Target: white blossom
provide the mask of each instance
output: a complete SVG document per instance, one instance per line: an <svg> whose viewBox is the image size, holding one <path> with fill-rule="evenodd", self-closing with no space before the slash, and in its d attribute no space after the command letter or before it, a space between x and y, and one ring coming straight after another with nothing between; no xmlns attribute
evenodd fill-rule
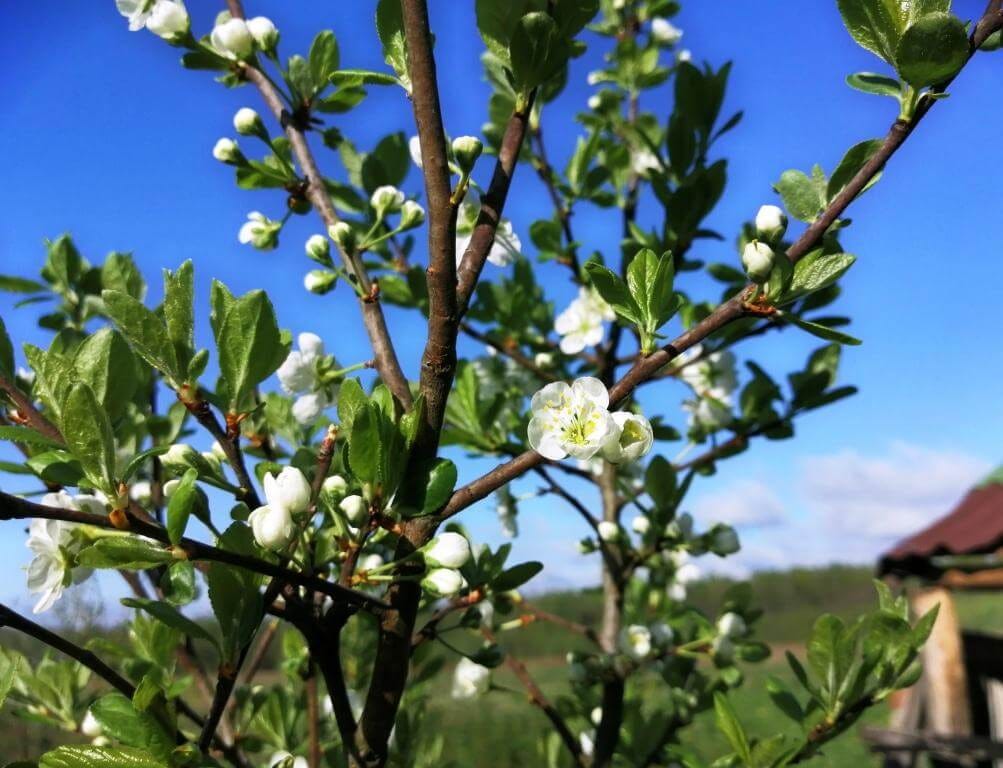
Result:
<svg viewBox="0 0 1003 768"><path fill-rule="evenodd" d="M688 49L681 49L676 55L676 59L678 63L687 63L692 61L692 52Z"/></svg>
<svg viewBox="0 0 1003 768"><path fill-rule="evenodd" d="M372 194L370 201L371 206L376 212L378 217L381 218L387 214L400 210L405 200L405 196L403 192L394 186L389 185L385 185L377 188Z"/></svg>
<svg viewBox="0 0 1003 768"><path fill-rule="evenodd" d="M300 425L309 425L315 421L330 403L326 397L322 392L313 392L298 396L294 402L291 410L294 418Z"/></svg>
<svg viewBox="0 0 1003 768"><path fill-rule="evenodd" d="M409 138L408 145L409 151L412 161L420 170L422 167L421 146L419 137L416 135Z"/></svg>
<svg viewBox="0 0 1003 768"><path fill-rule="evenodd" d="M291 542L295 532L295 526L290 512L287 508L280 506L263 505L257 508L250 513L248 520L251 526L254 537L258 544L267 549L275 551L282 549Z"/></svg>
<svg viewBox="0 0 1003 768"><path fill-rule="evenodd" d="M455 569L460 568L467 563L471 556L471 550L468 540L459 533L451 532L445 532L435 537L424 549L424 559L429 565Z"/></svg>
<svg viewBox="0 0 1003 768"><path fill-rule="evenodd" d="M602 342L604 335L603 323L615 319L615 314L612 309L599 295L595 290L582 287L577 298L555 319L555 332L561 336L560 348L565 354L572 355L579 353L588 346L596 346Z"/></svg>
<svg viewBox="0 0 1003 768"><path fill-rule="evenodd" d="M134 501L143 506L148 505L151 500L152 490L150 482L146 481L138 481L131 484L129 491L129 498Z"/></svg>
<svg viewBox="0 0 1003 768"><path fill-rule="evenodd" d="M267 52L273 50L278 43L279 35L277 28L269 18L262 16L257 16L246 21L247 28L259 49Z"/></svg>
<svg viewBox="0 0 1003 768"><path fill-rule="evenodd" d="M620 536L620 529L616 522L602 520L597 525L597 531L600 539L605 542L614 542L618 540Z"/></svg>
<svg viewBox="0 0 1003 768"><path fill-rule="evenodd" d="M490 689L491 681L491 670L465 657L459 661L454 671L453 681L451 694L453 699L465 700L475 698L485 693Z"/></svg>
<svg viewBox="0 0 1003 768"><path fill-rule="evenodd" d="M597 706L592 709L590 713L590 720L594 726L598 727L602 720L602 716L603 712L601 707Z"/></svg>
<svg viewBox="0 0 1003 768"><path fill-rule="evenodd" d="M365 571L369 571L377 569L384 565L384 560L381 555L373 553L363 558L359 565L360 570Z"/></svg>
<svg viewBox="0 0 1003 768"><path fill-rule="evenodd" d="M680 356L677 368L680 378L692 388L696 394L702 396L708 394L717 399L724 401L729 400L737 385L736 363L734 354L728 350L721 350L705 356L702 345L695 345Z"/></svg>
<svg viewBox="0 0 1003 768"><path fill-rule="evenodd" d="M428 572L422 580L421 584L424 589L434 595L442 597L450 597L461 591L466 585L465 579L457 571L446 568L437 568Z"/></svg>
<svg viewBox="0 0 1003 768"><path fill-rule="evenodd" d="M579 735L579 744L582 754L587 757L592 757L595 747L594 740L591 734L583 731Z"/></svg>
<svg viewBox="0 0 1003 768"><path fill-rule="evenodd" d="M638 176L647 177L651 171L661 170L662 164L659 159L654 153L647 149L640 149L631 153L631 171Z"/></svg>
<svg viewBox="0 0 1003 768"><path fill-rule="evenodd" d="M320 337L313 333L305 332L300 334L297 339L298 350L291 350L282 364L276 372L283 390L289 395L313 391L318 385L317 370L317 364L325 354L324 343Z"/></svg>
<svg viewBox="0 0 1003 768"><path fill-rule="evenodd" d="M603 454L606 459L613 463L619 463L636 461L646 455L650 450L653 444L653 432L650 422L643 416L625 411L612 412L612 416L617 428L617 438L609 440L604 449Z"/></svg>
<svg viewBox="0 0 1003 768"><path fill-rule="evenodd" d="M283 507L293 515L297 515L307 510L311 499L311 487L302 471L295 467L288 466L282 469L278 476L273 476L271 472L265 474L263 482L264 492L268 505L275 507Z"/></svg>
<svg viewBox="0 0 1003 768"><path fill-rule="evenodd" d="M511 222L506 219L502 219L496 229L495 237L487 257L488 262L499 267L507 267L521 251L522 245L520 239L513 229ZM472 230L463 234L458 233L456 240L456 262L458 267L468 247L472 236Z"/></svg>
<svg viewBox="0 0 1003 768"><path fill-rule="evenodd" d="M608 410L609 396L605 386L600 380L592 377L583 377L570 384L558 382L547 385L533 396L531 403L532 416L528 428L528 443L547 459L559 460L569 456L579 459L589 459L599 453L610 439L618 437L616 423Z"/></svg>
<svg viewBox="0 0 1003 768"><path fill-rule="evenodd" d="M36 614L48 610L61 596L65 588L74 582L79 583L90 576L91 570L73 567L73 560L82 546L74 539L73 532L79 524L58 520L44 519L33 519L29 526L29 534L26 545L33 553L33 558L27 568L27 583L29 592L41 594L33 609ZM40 501L43 506L56 507L61 509L94 511L94 507L90 505L90 500L97 501L94 497L88 497L88 501L82 504L64 491L45 494Z"/></svg>
<svg viewBox="0 0 1003 768"><path fill-rule="evenodd" d="M767 244L757 240L753 240L744 247L741 257L744 270L751 281L758 284L765 283L769 278L775 262L776 255L771 247Z"/></svg>
<svg viewBox="0 0 1003 768"><path fill-rule="evenodd" d="M645 515L636 515L632 521L632 530L642 536L646 535L650 531L651 525L650 519Z"/></svg>
<svg viewBox="0 0 1003 768"><path fill-rule="evenodd" d="M716 431L729 425L733 419L730 403L726 403L710 396L704 396L697 400L684 402L683 407L689 414L689 424L691 428L698 427L707 431Z"/></svg>
<svg viewBox="0 0 1003 768"><path fill-rule="evenodd" d="M619 639L619 648L626 655L636 660L642 660L648 657L652 651L652 638L650 630L644 625L635 624L622 628Z"/></svg>
<svg viewBox="0 0 1003 768"><path fill-rule="evenodd" d="M683 35L683 31L678 28L665 18L657 17L652 20L651 33L652 38L659 44L669 46L673 45L679 42Z"/></svg>
<svg viewBox="0 0 1003 768"><path fill-rule="evenodd" d="M89 709L88 709L79 727L80 733L89 738L95 738L102 735L103 730L101 724Z"/></svg>
<svg viewBox="0 0 1003 768"><path fill-rule="evenodd" d="M788 220L783 210L775 205L762 205L758 211L755 220L755 225L758 237L767 242L776 242L785 234L788 224Z"/></svg>
<svg viewBox="0 0 1003 768"><path fill-rule="evenodd" d="M153 4L152 0L116 0L116 6L121 15L128 19L130 31L139 31L145 26L151 12Z"/></svg>
<svg viewBox="0 0 1003 768"><path fill-rule="evenodd" d="M248 221L241 226L238 235L238 239L241 244L249 244L261 250L272 250L278 245L278 234L282 227L282 222L270 220L260 212L254 211L248 214Z"/></svg>
<svg viewBox="0 0 1003 768"><path fill-rule="evenodd" d="M354 525L358 526L365 522L369 515L368 507L361 495L347 495L339 504L339 508L344 514L347 520Z"/></svg>
<svg viewBox="0 0 1003 768"><path fill-rule="evenodd" d="M235 164L239 162L242 156L237 142L229 138L224 137L219 139L214 146L212 152L214 158L220 162L231 164Z"/></svg>
<svg viewBox="0 0 1003 768"><path fill-rule="evenodd" d="M238 134L245 135L255 135L261 133L264 127L262 120L258 112L249 107L241 107L235 114L233 120L234 127Z"/></svg>
<svg viewBox="0 0 1003 768"><path fill-rule="evenodd" d="M718 619L717 624L717 631L722 635L733 639L743 637L747 632L747 626L742 616L733 612L727 612Z"/></svg>
<svg viewBox="0 0 1003 768"><path fill-rule="evenodd" d="M231 18L215 26L210 35L210 41L213 48L222 56L232 59L245 59L251 56L254 50L254 39L247 24L243 19Z"/></svg>
<svg viewBox="0 0 1003 768"><path fill-rule="evenodd" d="M172 0L157 0L153 6L146 21L147 29L168 42L175 43L181 42L187 34L190 28L190 19L183 3Z"/></svg>
<svg viewBox="0 0 1003 768"><path fill-rule="evenodd" d="M515 538L518 534L518 525L516 511L512 504L505 502L500 502L497 507L496 511L501 527L503 535L507 538Z"/></svg>

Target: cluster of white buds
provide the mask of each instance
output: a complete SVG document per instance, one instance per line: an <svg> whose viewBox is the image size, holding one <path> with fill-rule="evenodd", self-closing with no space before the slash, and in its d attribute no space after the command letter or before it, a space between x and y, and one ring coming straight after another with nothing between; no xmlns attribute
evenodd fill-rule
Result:
<svg viewBox="0 0 1003 768"><path fill-rule="evenodd" d="M433 595L443 597L449 597L459 593L466 585L466 581L458 571L470 560L471 552L468 540L461 534L454 532L444 532L434 538L419 550L425 564L429 569L422 580L422 587Z"/></svg>
<svg viewBox="0 0 1003 768"><path fill-rule="evenodd" d="M309 508L311 500L311 488L303 473L295 467L284 467L277 477L268 472L264 478L263 485L267 503L252 511L248 519L252 529L255 540L264 548L275 551L285 548L292 540L295 534L295 518L303 513Z"/></svg>
<svg viewBox="0 0 1003 768"><path fill-rule="evenodd" d="M777 258L774 248L779 245L787 229L788 221L783 211L775 205L764 205L758 211L755 220L756 238L747 243L742 252L742 263L747 275L752 282L761 285L768 281Z"/></svg>
<svg viewBox="0 0 1003 768"><path fill-rule="evenodd" d="M649 451L653 442L653 433L650 424L641 415L609 413L609 392L600 380L592 377L582 377L570 384L558 382L547 385L533 396L531 403L532 416L528 429L528 444L546 458L558 461L569 456L586 461L601 453L606 460L616 462L637 460Z"/></svg>
<svg viewBox="0 0 1003 768"><path fill-rule="evenodd" d="M283 390L288 394L297 396L292 407L292 413L297 422L305 425L313 423L329 404L329 398L322 382L319 369L327 360L323 340L315 334L306 332L297 337L298 350L292 350L276 372Z"/></svg>
<svg viewBox="0 0 1003 768"><path fill-rule="evenodd" d="M696 396L695 400L684 402L683 407L690 413L690 426L710 431L718 430L728 425L733 419L732 411L734 395L738 384L735 356L728 350L707 354L701 345L695 345L680 356L676 369L681 379L692 387Z"/></svg>

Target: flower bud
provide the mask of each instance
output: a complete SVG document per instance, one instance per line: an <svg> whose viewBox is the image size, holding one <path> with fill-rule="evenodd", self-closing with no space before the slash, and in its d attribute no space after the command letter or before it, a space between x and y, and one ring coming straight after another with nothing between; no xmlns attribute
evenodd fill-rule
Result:
<svg viewBox="0 0 1003 768"><path fill-rule="evenodd" d="M347 482L344 477L337 475L333 475L326 478L323 482L321 488L321 493L325 495L331 502L342 499L345 496L348 486Z"/></svg>
<svg viewBox="0 0 1003 768"><path fill-rule="evenodd" d="M204 452L201 452L200 455L211 469L213 475L219 476L222 475L222 461L216 453L212 451L208 451Z"/></svg>
<svg viewBox="0 0 1003 768"><path fill-rule="evenodd" d="M358 526L367 521L369 514L368 506L362 496L355 494L345 497L339 504L339 508L351 524Z"/></svg>
<svg viewBox="0 0 1003 768"><path fill-rule="evenodd" d="M463 700L472 699L487 692L490 688L491 680L491 670L475 662L464 656L455 668L451 695L455 699Z"/></svg>
<svg viewBox="0 0 1003 768"><path fill-rule="evenodd" d="M330 255L330 240L326 237L320 234L316 234L309 237L305 244L305 251L307 256L312 260L325 266L332 266Z"/></svg>
<svg viewBox="0 0 1003 768"><path fill-rule="evenodd" d="M371 196L370 203L376 214L378 219L381 219L388 214L400 210L405 200L404 192L391 185L384 185L376 189Z"/></svg>
<svg viewBox="0 0 1003 768"><path fill-rule="evenodd" d="M312 270L304 276L304 287L309 291L316 294L321 295L328 293L333 289L337 280L337 274L329 270Z"/></svg>
<svg viewBox="0 0 1003 768"><path fill-rule="evenodd" d="M401 215L399 229L402 230L412 229L422 225L426 217L425 212L421 205L414 201L409 200L405 201L401 209Z"/></svg>
<svg viewBox="0 0 1003 768"><path fill-rule="evenodd" d="M181 475L189 468L198 468L201 458L200 454L192 447L186 444L178 444L176 443L171 445L167 452L160 456L160 460L165 470L173 474Z"/></svg>
<svg viewBox="0 0 1003 768"><path fill-rule="evenodd" d="M295 529L290 511L283 507L264 505L252 511L248 519L255 539L260 546L273 551L281 550L290 543L294 535Z"/></svg>
<svg viewBox="0 0 1003 768"><path fill-rule="evenodd" d="M232 59L247 59L253 54L255 41L245 21L238 18L230 18L230 19L214 27L210 36L211 45L220 55Z"/></svg>
<svg viewBox="0 0 1003 768"><path fill-rule="evenodd" d="M448 568L437 568L428 572L421 582L422 588L433 595L441 597L451 597L460 592L466 585L464 578L456 571Z"/></svg>
<svg viewBox="0 0 1003 768"><path fill-rule="evenodd" d="M162 493L165 500L169 500L182 481L178 477L164 482L162 489Z"/></svg>
<svg viewBox="0 0 1003 768"><path fill-rule="evenodd" d="M653 638L658 646L665 647L671 646L674 641L674 632L671 626L664 622L658 622L651 627L651 633Z"/></svg>
<svg viewBox="0 0 1003 768"><path fill-rule="evenodd" d="M274 221L269 219L259 212L248 213L248 221L241 226L238 235L239 242L243 244L249 244L261 250L272 250L278 245L278 235L282 227L282 222Z"/></svg>
<svg viewBox="0 0 1003 768"><path fill-rule="evenodd" d="M632 530L642 536L646 535L650 531L651 523L650 518L644 515L638 515L632 519Z"/></svg>
<svg viewBox="0 0 1003 768"><path fill-rule="evenodd" d="M590 713L590 720L595 727L599 726L602 720L602 708L597 706L592 709Z"/></svg>
<svg viewBox="0 0 1003 768"><path fill-rule="evenodd" d="M740 548L739 540L736 532L732 527L725 525L718 525L712 532L712 536L709 545L709 549L717 555L723 557L738 552Z"/></svg>
<svg viewBox="0 0 1003 768"><path fill-rule="evenodd" d="M452 532L445 532L436 537L423 548L425 562L432 567L440 566L445 568L458 569L467 563L471 556L470 544L465 537L458 533Z"/></svg>
<svg viewBox="0 0 1003 768"><path fill-rule="evenodd" d="M265 474L263 482L264 491L268 504L273 507L280 507L285 509L293 515L297 515L307 510L311 500L311 488L305 476L297 467L284 467L277 477L269 473Z"/></svg>
<svg viewBox="0 0 1003 768"><path fill-rule="evenodd" d="M717 626L719 634L733 639L743 637L747 632L747 626L742 616L733 612L727 612L718 619Z"/></svg>
<svg viewBox="0 0 1003 768"><path fill-rule="evenodd" d="M226 453L218 441L213 441L210 447L210 452L221 462L229 460Z"/></svg>
<svg viewBox="0 0 1003 768"><path fill-rule="evenodd" d="M734 656L734 645L732 641L729 637L723 635L719 635L712 641L712 653L715 658L723 662L728 662L732 660Z"/></svg>
<svg viewBox="0 0 1003 768"><path fill-rule="evenodd" d="M343 251L347 253L354 253L357 246L357 238L355 233L351 227L347 222L339 222L329 227L328 232L329 236L338 246Z"/></svg>
<svg viewBox="0 0 1003 768"><path fill-rule="evenodd" d="M675 44L683 37L683 31L678 28L665 18L658 17L652 20L651 33L652 39L658 44L662 46L670 46Z"/></svg>
<svg viewBox="0 0 1003 768"><path fill-rule="evenodd" d="M783 210L774 205L764 205L758 210L755 220L755 225L758 238L768 243L776 243L785 235L788 224L788 220Z"/></svg>
<svg viewBox="0 0 1003 768"><path fill-rule="evenodd" d="M262 16L258 16L246 21L246 25L258 48L264 52L273 52L277 45L279 40L279 33L273 22L269 18Z"/></svg>
<svg viewBox="0 0 1003 768"><path fill-rule="evenodd" d="M621 631L619 641L619 648L626 655L636 660L646 659L652 651L652 638L650 630L645 626L636 624L627 626Z"/></svg>
<svg viewBox="0 0 1003 768"><path fill-rule="evenodd" d="M233 119L233 125L238 134L246 136L259 136L266 139L268 135L262 120L258 112L251 108L247 107L243 107L236 112Z"/></svg>
<svg viewBox="0 0 1003 768"><path fill-rule="evenodd" d="M463 175L469 175L483 150L483 145L479 138L471 136L462 136L453 140L452 145L452 150L458 166Z"/></svg>
<svg viewBox="0 0 1003 768"><path fill-rule="evenodd" d="M129 498L142 506L146 506L150 503L152 494L151 484L147 481L138 481L131 484L129 491Z"/></svg>
<svg viewBox="0 0 1003 768"><path fill-rule="evenodd" d="M100 736L103 731L101 724L88 708L80 725L80 732L89 738L94 738Z"/></svg>
<svg viewBox="0 0 1003 768"><path fill-rule="evenodd" d="M181 43L188 35L190 28L190 18L183 4L170 0L157 0L150 11L150 15L146 22L146 28L166 41L173 44Z"/></svg>
<svg viewBox="0 0 1003 768"><path fill-rule="evenodd" d="M409 153L414 164L420 169L422 168L421 148L419 136L415 135L410 138L408 143Z"/></svg>
<svg viewBox="0 0 1003 768"><path fill-rule="evenodd" d="M237 142L229 138L223 138L219 139L214 146L212 152L214 158L221 162L232 165L239 165L244 163L245 159L238 146Z"/></svg>
<svg viewBox="0 0 1003 768"><path fill-rule="evenodd" d="M597 528L600 539L605 542L614 542L619 538L620 534L619 526L613 521L599 521Z"/></svg>
<svg viewBox="0 0 1003 768"><path fill-rule="evenodd" d="M635 461L648 453L653 445L653 430L647 419L642 416L624 411L613 412L612 417L618 428L603 448L603 455L609 462L616 463Z"/></svg>
<svg viewBox="0 0 1003 768"><path fill-rule="evenodd" d="M750 280L757 284L763 284L768 280L775 261L775 253L769 245L757 240L753 240L746 245L742 254L742 262L746 273Z"/></svg>
<svg viewBox="0 0 1003 768"><path fill-rule="evenodd" d="M363 571L371 571L379 568L384 565L384 560L382 556L374 553L363 558L359 565L359 569Z"/></svg>
<svg viewBox="0 0 1003 768"><path fill-rule="evenodd" d="M693 517L688 513L683 513L674 520L666 525L665 533L666 537L676 539L682 542L689 542L693 535Z"/></svg>

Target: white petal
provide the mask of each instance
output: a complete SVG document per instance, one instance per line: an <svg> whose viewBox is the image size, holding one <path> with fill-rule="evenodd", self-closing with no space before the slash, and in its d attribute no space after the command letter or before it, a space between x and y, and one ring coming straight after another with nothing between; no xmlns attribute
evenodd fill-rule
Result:
<svg viewBox="0 0 1003 768"><path fill-rule="evenodd" d="M576 379L572 387L576 395L580 395L600 408L607 409L609 405L609 395L606 387L600 379L593 377L584 377Z"/></svg>

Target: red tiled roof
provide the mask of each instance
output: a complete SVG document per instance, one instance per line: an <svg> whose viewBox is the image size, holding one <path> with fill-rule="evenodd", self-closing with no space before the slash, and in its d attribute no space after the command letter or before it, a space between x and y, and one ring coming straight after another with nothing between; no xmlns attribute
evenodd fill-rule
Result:
<svg viewBox="0 0 1003 768"><path fill-rule="evenodd" d="M943 572L930 561L932 557L940 555L972 555L993 553L1003 546L1003 466L968 493L952 511L926 528L900 542L879 558L878 575L919 576L936 579Z"/></svg>

